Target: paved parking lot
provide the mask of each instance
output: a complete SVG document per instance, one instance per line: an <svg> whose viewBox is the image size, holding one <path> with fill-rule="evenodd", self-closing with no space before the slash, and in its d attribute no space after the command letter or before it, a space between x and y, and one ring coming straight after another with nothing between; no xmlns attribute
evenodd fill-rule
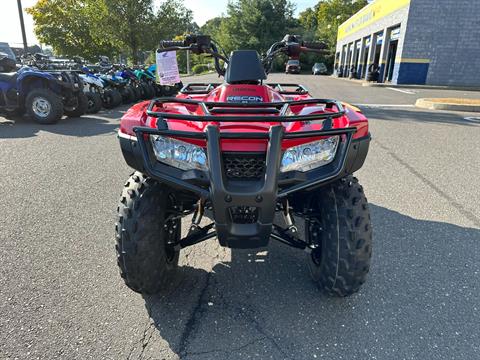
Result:
<svg viewBox="0 0 480 360"><path fill-rule="evenodd" d="M374 252L370 277L361 292L345 300L321 296L308 276L304 253L273 242L266 252L221 249L213 240L187 249L181 256L182 267L178 288L165 296L143 297L130 291L123 285L116 267L113 233L118 196L131 170L125 165L117 143L116 132L124 108L77 119L67 119L54 126L41 126L22 119L13 122L0 117L0 196L3 216L0 227L0 358L5 359L296 359L480 359L480 159L480 124L464 120L469 114L420 110L412 106L418 97L480 97L480 93L473 92L368 88L342 80L304 75L291 76L273 74L271 81L302 82L316 96L338 98L360 105L371 121L373 140L365 167L357 174L370 201L374 231ZM218 80L210 75L195 80L204 81Z"/></svg>

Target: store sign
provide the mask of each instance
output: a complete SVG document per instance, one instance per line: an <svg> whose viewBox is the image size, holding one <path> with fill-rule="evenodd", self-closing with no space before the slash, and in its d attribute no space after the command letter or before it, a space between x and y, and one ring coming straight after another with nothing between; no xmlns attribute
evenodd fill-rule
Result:
<svg viewBox="0 0 480 360"><path fill-rule="evenodd" d="M381 45L383 42L383 33L381 33L381 34L377 36L376 41L377 45Z"/></svg>
<svg viewBox="0 0 480 360"><path fill-rule="evenodd" d="M392 13L409 5L411 0L377 0L362 9L341 25L338 30L338 41L368 26Z"/></svg>
<svg viewBox="0 0 480 360"><path fill-rule="evenodd" d="M398 40L400 37L400 29L401 31L400 27L397 28L392 30L391 33L390 40L393 41Z"/></svg>

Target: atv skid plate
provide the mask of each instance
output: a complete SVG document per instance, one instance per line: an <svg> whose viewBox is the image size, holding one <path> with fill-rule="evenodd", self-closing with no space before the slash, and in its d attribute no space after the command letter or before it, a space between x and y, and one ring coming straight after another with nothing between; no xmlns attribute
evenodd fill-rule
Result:
<svg viewBox="0 0 480 360"><path fill-rule="evenodd" d="M308 99L304 100L268 103L212 103L190 99L170 98L152 99L147 111L147 115L157 119L157 128L143 127L134 127L136 139L121 139L123 155L149 176L174 188L196 194L201 201L210 205L213 212L214 224L193 231L177 245L181 247L189 246L216 236L222 246L233 248L253 248L266 246L270 238L280 241L296 248L307 249L309 245L290 232L273 224L278 202L296 192L309 190L344 176L357 168L364 151L368 151L368 141L352 140L356 127L336 129L332 128L333 119L343 116L346 112L340 102L324 99ZM336 136L340 139L334 161L329 164L307 172L291 171L283 173L279 171L282 157L282 141L286 139L313 138ZM263 175L257 179L246 181L233 180L227 176L224 157L220 145L222 139L264 139L268 142ZM208 172L197 170L185 171L165 165L155 159L149 135L158 135L180 139L203 139L206 143L206 150L208 162ZM271 126L268 132L221 132L215 122L260 122L279 123ZM214 123L207 126L205 132L194 132L169 130L166 119L185 121L210 122ZM282 123L323 121L322 130L295 132L285 132ZM175 105L196 106L202 109L201 115L172 113L153 111L168 103ZM289 111L293 106L316 105L320 104L327 110L323 113L300 115L293 114ZM248 220L235 221L235 212L239 209L250 214ZM189 88L182 89L183 93L202 91L191 84ZM204 91L210 91L217 84L198 84L206 86ZM278 116L264 116L274 113ZM221 117L213 115L221 112ZM298 87L295 91L304 91Z"/></svg>

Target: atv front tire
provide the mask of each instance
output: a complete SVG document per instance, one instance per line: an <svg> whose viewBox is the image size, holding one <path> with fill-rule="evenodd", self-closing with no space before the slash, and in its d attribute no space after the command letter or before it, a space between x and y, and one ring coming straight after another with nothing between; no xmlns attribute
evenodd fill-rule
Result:
<svg viewBox="0 0 480 360"><path fill-rule="evenodd" d="M132 102L135 95L133 93L130 88L126 87L120 91L122 98L122 103L124 104L128 104Z"/></svg>
<svg viewBox="0 0 480 360"><path fill-rule="evenodd" d="M348 296L358 291L366 279L369 270L372 251L372 229L367 200L364 194L363 189L356 178L350 176L318 190L312 194L310 206L313 212L312 216L306 227L306 236L309 241L318 245L309 256L308 261L311 275L321 290L331 295L342 297Z"/></svg>
<svg viewBox="0 0 480 360"><path fill-rule="evenodd" d="M131 89L134 96L133 98L133 102L135 102L135 103L141 100L142 100L142 95L140 90L139 87L132 87Z"/></svg>
<svg viewBox="0 0 480 360"><path fill-rule="evenodd" d="M140 94L142 100L147 100L149 95L148 89L146 84L142 84L139 86L139 90Z"/></svg>
<svg viewBox="0 0 480 360"><path fill-rule="evenodd" d="M96 92L87 92L86 94L88 102L88 104L87 113L92 114L98 113L101 110L102 106L102 100L100 94Z"/></svg>
<svg viewBox="0 0 480 360"><path fill-rule="evenodd" d="M151 99L155 97L155 89L152 84L147 84L146 87L147 99Z"/></svg>
<svg viewBox="0 0 480 360"><path fill-rule="evenodd" d="M173 220L173 193L168 187L146 176L139 172L135 172L126 183L122 193L118 210L118 222L116 226L116 244L117 260L121 275L127 286L136 292L146 294L154 294L166 289L171 284L178 266L179 252L171 244L180 240L181 232L180 219Z"/></svg>
<svg viewBox="0 0 480 360"><path fill-rule="evenodd" d="M64 105L64 113L69 117L79 117L87 113L88 107L88 99L86 94L82 92L79 92L72 101L72 103L68 105Z"/></svg>
<svg viewBox="0 0 480 360"><path fill-rule="evenodd" d="M53 124L58 122L62 118L63 112L63 105L61 97L48 89L39 88L31 91L26 98L25 105L27 112L37 123L44 124Z"/></svg>
<svg viewBox="0 0 480 360"><path fill-rule="evenodd" d="M107 109L112 109L122 104L122 97L119 91L115 89L111 89L113 90L106 90L103 95L102 102L103 100L103 107Z"/></svg>

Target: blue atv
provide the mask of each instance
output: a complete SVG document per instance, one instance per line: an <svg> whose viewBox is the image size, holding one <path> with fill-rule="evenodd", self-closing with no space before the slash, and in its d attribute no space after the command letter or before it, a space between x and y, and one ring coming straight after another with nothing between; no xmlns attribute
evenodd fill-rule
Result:
<svg viewBox="0 0 480 360"><path fill-rule="evenodd" d="M77 117L84 114L88 106L88 102L83 90L83 82L75 73L59 72L46 72L30 67L23 67L16 71L16 64L5 54L0 54L0 110L8 115L20 115L27 113L37 122L43 124L52 124L58 122L64 114L71 117Z"/></svg>

